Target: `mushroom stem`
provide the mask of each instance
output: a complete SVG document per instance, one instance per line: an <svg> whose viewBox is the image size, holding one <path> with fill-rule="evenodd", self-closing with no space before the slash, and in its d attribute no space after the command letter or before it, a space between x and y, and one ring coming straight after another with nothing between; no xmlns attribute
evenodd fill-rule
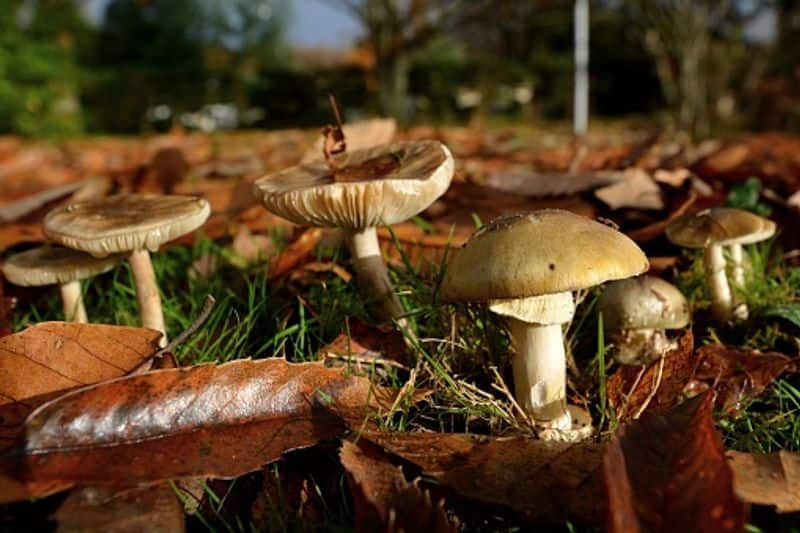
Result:
<svg viewBox="0 0 800 533"><path fill-rule="evenodd" d="M162 332L162 336L158 344L162 347L167 345L167 339L160 296L149 252L145 250L138 250L130 253L129 260L136 287L136 292L140 315L141 326Z"/></svg>
<svg viewBox="0 0 800 533"><path fill-rule="evenodd" d="M745 267L743 247L740 243L730 245L730 253L732 265L732 282L735 288L741 291L744 289L745 279ZM736 304L733 310L733 316L740 320L746 320L749 315L747 304L738 298L734 298Z"/></svg>
<svg viewBox="0 0 800 533"><path fill-rule="evenodd" d="M509 317L509 327L515 352L512 361L512 365L516 398L522 409L529 413L537 424L550 428L562 430L572 430L572 422L566 401L566 359L560 324L543 325L530 323Z"/></svg>
<svg viewBox="0 0 800 533"><path fill-rule="evenodd" d="M740 244L732 244L730 247L730 253L732 264L732 279L734 286L743 287L745 282L744 273L744 261L743 246Z"/></svg>
<svg viewBox="0 0 800 533"><path fill-rule="evenodd" d="M725 262L722 245L717 244L713 244L704 249L704 266L711 299L711 306L712 316L718 321L723 322L727 320L730 316L733 305L731 291L726 275Z"/></svg>
<svg viewBox="0 0 800 533"><path fill-rule="evenodd" d="M348 235L359 285L362 292L372 306L379 320L383 321L396 320L402 329L406 329L407 321L403 316L405 312L400 301L395 292L389 277L387 269L382 257L375 227L357 231L351 231Z"/></svg>
<svg viewBox="0 0 800 533"><path fill-rule="evenodd" d="M62 298L63 309L66 322L87 323L88 319L82 297L80 280L74 280L60 285L60 289Z"/></svg>

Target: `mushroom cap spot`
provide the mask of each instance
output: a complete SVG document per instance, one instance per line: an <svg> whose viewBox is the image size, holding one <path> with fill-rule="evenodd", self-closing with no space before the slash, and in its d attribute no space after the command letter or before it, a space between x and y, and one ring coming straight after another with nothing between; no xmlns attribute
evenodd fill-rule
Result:
<svg viewBox="0 0 800 533"><path fill-rule="evenodd" d="M689 248L705 248L714 244L728 245L735 244L750 244L769 239L775 232L776 228L775 223L770 220L743 210L732 208L719 207L706 209L679 217L670 223L666 228L667 238L676 245Z"/></svg>
<svg viewBox="0 0 800 533"><path fill-rule="evenodd" d="M97 257L146 249L152 252L157 251L160 245L195 230L206 221L210 213L210 206L204 198L176 195L134 194L121 194L100 199L73 204L51 211L45 218L43 226L44 232L50 239L70 248L85 251Z"/></svg>
<svg viewBox="0 0 800 533"><path fill-rule="evenodd" d="M615 281L607 285L598 301L598 309L603 315L604 327L608 330L651 329L675 329L684 327L689 323L690 314L687 300L677 287L655 276L639 276L639 277Z"/></svg>
<svg viewBox="0 0 800 533"><path fill-rule="evenodd" d="M101 258L96 258L83 252L58 246L45 245L22 252L8 258L2 267L2 272L9 282L19 286L38 286L67 283L72 281L85 279L108 271L115 267L121 259L118 255Z"/></svg>
<svg viewBox="0 0 800 533"><path fill-rule="evenodd" d="M497 218L476 232L462 248L456 251L448 266L441 289L442 299L449 301L486 301L496 299L521 298L575 290L600 284L606 281L638 275L647 270L649 266L646 256L630 238L610 227L567 211L552 209L545 209L526 214L519 214Z"/></svg>
<svg viewBox="0 0 800 533"><path fill-rule="evenodd" d="M261 178L255 182L253 190L256 197L261 199L266 209L298 225L343 228L359 230L384 224L393 224L407 220L425 209L447 190L453 176L454 166L453 158L446 146L437 141L417 141L398 143L340 154L332 158L343 174L351 173L347 179L338 181L324 160L319 160L293 167Z"/></svg>

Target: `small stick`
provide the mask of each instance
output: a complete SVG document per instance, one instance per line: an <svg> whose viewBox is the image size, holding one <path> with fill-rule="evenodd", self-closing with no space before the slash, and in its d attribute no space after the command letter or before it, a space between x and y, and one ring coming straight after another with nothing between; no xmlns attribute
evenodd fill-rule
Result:
<svg viewBox="0 0 800 533"><path fill-rule="evenodd" d="M172 352L176 347L184 342L198 330L205 322L208 318L216 302L213 296L207 294L201 313L193 321L186 330L185 330L165 346L159 350L150 358L144 361L130 372L129 375L137 375L149 371L154 361L163 357L168 353Z"/></svg>
<svg viewBox="0 0 800 533"><path fill-rule="evenodd" d="M649 404L655 396L660 386L661 381L663 374L663 370L665 358L663 354L659 360L659 366L658 371L655 382L649 394L645 401L633 417L634 419L638 419L644 411L645 411Z"/></svg>
<svg viewBox="0 0 800 533"><path fill-rule="evenodd" d="M346 141L340 114L334 95L329 93L329 102L331 106L336 123L336 126L328 125L323 128L322 133L324 137L323 148L323 154L326 162L332 171L336 171L337 168L333 161L332 156L346 151Z"/></svg>

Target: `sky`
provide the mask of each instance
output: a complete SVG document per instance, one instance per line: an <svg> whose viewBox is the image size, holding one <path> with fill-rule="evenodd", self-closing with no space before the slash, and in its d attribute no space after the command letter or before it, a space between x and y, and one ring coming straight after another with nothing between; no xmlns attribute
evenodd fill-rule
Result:
<svg viewBox="0 0 800 533"><path fill-rule="evenodd" d="M301 46L311 47L347 48L359 34L359 23L343 9L336 7L336 0L287 0L290 8L290 16L287 29L287 35L290 43ZM83 10L91 21L96 22L100 21L106 6L110 0L81 0Z"/></svg>

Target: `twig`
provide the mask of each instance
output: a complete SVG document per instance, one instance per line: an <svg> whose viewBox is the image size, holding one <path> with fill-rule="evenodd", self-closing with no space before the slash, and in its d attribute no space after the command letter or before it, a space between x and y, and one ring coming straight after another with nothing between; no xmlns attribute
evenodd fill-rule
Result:
<svg viewBox="0 0 800 533"><path fill-rule="evenodd" d="M201 312L187 328L164 347L159 350L151 357L141 363L128 373L131 375L137 375L151 370L154 362L164 357L167 353L171 353L176 347L184 342L198 330L208 318L216 302L212 295L207 295Z"/></svg>
<svg viewBox="0 0 800 533"><path fill-rule="evenodd" d="M328 125L323 128L322 133L324 138L323 145L323 154L328 167L334 172L338 170L333 161L332 156L346 151L346 141L340 114L334 95L329 93L329 100L333 113L337 125Z"/></svg>
<svg viewBox="0 0 800 533"><path fill-rule="evenodd" d="M505 395L510 402L515 411L518 413L528 426L534 427L534 424L528 415L517 402L513 394L511 393L502 377L499 373L496 367L492 366L491 369L496 381L492 383L492 387Z"/></svg>
<svg viewBox="0 0 800 533"><path fill-rule="evenodd" d="M663 354L659 360L659 366L655 382L648 396L642 405L637 411L633 418L638 419L645 410L656 394L660 385L663 374L663 370L665 358Z"/></svg>
<svg viewBox="0 0 800 533"><path fill-rule="evenodd" d="M621 408L619 413L617 416L618 419L622 419L627 408L630 402L630 399L633 393L636 389L644 375L648 367L647 365L643 365L639 372L635 380L628 393L625 397L625 402Z"/></svg>

